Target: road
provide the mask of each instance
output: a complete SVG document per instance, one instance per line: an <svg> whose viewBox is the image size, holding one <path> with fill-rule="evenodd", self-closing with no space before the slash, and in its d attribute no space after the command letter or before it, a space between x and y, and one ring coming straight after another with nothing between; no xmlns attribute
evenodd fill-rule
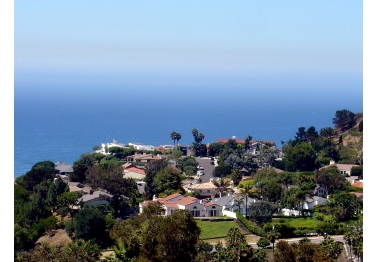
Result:
<svg viewBox="0 0 376 262"><path fill-rule="evenodd" d="M212 175L215 166L210 164L211 160L210 158L205 157L199 158L201 157L197 157L195 158L201 167L202 166L204 169L204 175L200 177L203 184L210 181L210 178L213 178L213 173Z"/></svg>

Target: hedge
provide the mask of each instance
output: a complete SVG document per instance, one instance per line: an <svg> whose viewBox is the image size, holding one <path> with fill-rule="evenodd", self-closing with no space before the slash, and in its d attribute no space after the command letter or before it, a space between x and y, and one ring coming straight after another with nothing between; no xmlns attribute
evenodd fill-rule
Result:
<svg viewBox="0 0 376 262"><path fill-rule="evenodd" d="M236 211L236 216L239 221L250 231L254 234L258 236L264 237L265 236L265 232L264 230L259 228L255 226L243 216L240 212Z"/></svg>

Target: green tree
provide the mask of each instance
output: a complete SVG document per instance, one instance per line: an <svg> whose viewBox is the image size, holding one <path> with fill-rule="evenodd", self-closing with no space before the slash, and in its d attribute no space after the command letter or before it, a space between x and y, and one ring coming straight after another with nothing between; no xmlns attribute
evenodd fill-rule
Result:
<svg viewBox="0 0 376 262"><path fill-rule="evenodd" d="M85 174L88 168L89 167L85 164L79 164L77 163L73 165L73 173L69 175L69 180L72 182L77 182L84 183L85 181Z"/></svg>
<svg viewBox="0 0 376 262"><path fill-rule="evenodd" d="M231 176L232 181L234 182L234 186L237 186L242 179L242 174L239 169L234 169L231 173L230 178Z"/></svg>
<svg viewBox="0 0 376 262"><path fill-rule="evenodd" d="M250 149L252 140L252 136L248 135L245 139L245 141L243 147L244 151L246 152Z"/></svg>
<svg viewBox="0 0 376 262"><path fill-rule="evenodd" d="M170 138L174 141L174 149L175 147L175 142L177 138L176 137L177 133L174 131L170 134Z"/></svg>
<svg viewBox="0 0 376 262"><path fill-rule="evenodd" d="M296 262L296 256L294 251L292 247L288 243L288 242L284 240L281 240L277 242L276 247L277 250L274 255L274 261L277 262Z"/></svg>
<svg viewBox="0 0 376 262"><path fill-rule="evenodd" d="M115 224L110 233L111 238L116 239L121 238L128 247L127 252L130 257L136 257L141 261L192 261L197 254L197 250L196 246L198 242L200 233L200 229L193 218L187 210L179 210L166 217L162 217L157 214L162 211L161 204L153 202L149 204L139 216L132 217L119 223Z"/></svg>
<svg viewBox="0 0 376 262"><path fill-rule="evenodd" d="M287 150L284 157L285 161L285 166L286 170L290 172L301 171L313 171L315 167L316 155L314 151L314 150L310 144L303 142Z"/></svg>
<svg viewBox="0 0 376 262"><path fill-rule="evenodd" d="M154 179L156 184L157 192L160 193L164 192L168 190L180 191L182 190L181 183L181 179L178 173L173 169L169 167L166 167L158 172Z"/></svg>
<svg viewBox="0 0 376 262"><path fill-rule="evenodd" d="M277 211L277 209L275 205L269 202L265 201L259 201L254 203L248 208L249 212L249 217L260 225L262 225L267 222L271 221L272 219L273 214Z"/></svg>
<svg viewBox="0 0 376 262"><path fill-rule="evenodd" d="M177 142L177 146L179 143L180 138L181 140L181 134L180 133L176 133L176 136L175 137Z"/></svg>
<svg viewBox="0 0 376 262"><path fill-rule="evenodd" d="M328 166L330 167L320 169L315 171L315 175L318 186L319 185L323 187L327 190L328 194L332 194L338 191L343 191L348 183L344 175L340 174L340 172L337 166Z"/></svg>
<svg viewBox="0 0 376 262"><path fill-rule="evenodd" d="M265 248L270 245L270 243L269 239L265 237L262 237L258 240L257 245L257 246L264 249Z"/></svg>
<svg viewBox="0 0 376 262"><path fill-rule="evenodd" d="M58 172L55 168L55 164L53 162L49 161L44 161L34 164L33 166L30 171L29 171L24 175L22 176L21 181L21 186L22 186L30 192L33 191L34 186L35 186L46 180L52 180Z"/></svg>
<svg viewBox="0 0 376 262"><path fill-rule="evenodd" d="M225 177L230 174L231 174L231 168L223 163L220 163L219 165L214 168L213 172L213 176L216 177Z"/></svg>
<svg viewBox="0 0 376 262"><path fill-rule="evenodd" d="M267 232L266 236L268 240L272 243L273 255L274 253L274 246L276 239L278 239L281 235L278 231L274 230L274 226L273 229L271 231Z"/></svg>
<svg viewBox="0 0 376 262"><path fill-rule="evenodd" d="M355 116L355 114L349 110L345 109L341 110L337 110L333 119L333 123L335 126L335 128L341 130L339 131L344 131L349 129L353 127L356 123Z"/></svg>
<svg viewBox="0 0 376 262"><path fill-rule="evenodd" d="M106 225L105 219L100 211L96 209L92 208L84 208L77 213L75 217L75 235L77 239L82 239L86 241L92 240L91 241L97 244L101 244L103 239L105 235Z"/></svg>
<svg viewBox="0 0 376 262"><path fill-rule="evenodd" d="M65 182L64 183L60 177L58 177L54 179L53 183L50 184L47 194L47 203L51 206L54 211L57 209L58 205L57 201L58 197L64 193L65 192L69 192L69 187Z"/></svg>
<svg viewBox="0 0 376 262"><path fill-rule="evenodd" d="M334 240L334 239L329 236L328 235L320 244L322 247L324 252L328 254L330 257L331 258L335 260L338 258L342 251L343 247L341 244L335 241Z"/></svg>
<svg viewBox="0 0 376 262"><path fill-rule="evenodd" d="M312 126L308 128L306 132L306 137L307 141L311 144L317 139L318 139L319 136L317 131L316 130L314 126Z"/></svg>

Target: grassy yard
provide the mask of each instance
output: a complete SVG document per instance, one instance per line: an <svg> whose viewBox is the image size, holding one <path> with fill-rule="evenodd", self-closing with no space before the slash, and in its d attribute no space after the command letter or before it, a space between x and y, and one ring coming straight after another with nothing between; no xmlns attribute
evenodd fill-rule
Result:
<svg viewBox="0 0 376 262"><path fill-rule="evenodd" d="M306 228L310 228L314 229L317 225L321 223L322 222L314 218L305 217L303 218L276 218L272 220L275 222L280 222L284 221L285 223L293 226L296 228L301 228L305 227Z"/></svg>
<svg viewBox="0 0 376 262"><path fill-rule="evenodd" d="M225 237L227 233L227 232L230 228L235 227L239 228L237 224L233 221L216 221L218 222L211 221L207 221L195 220L202 231L200 237L200 239L206 239L220 237Z"/></svg>

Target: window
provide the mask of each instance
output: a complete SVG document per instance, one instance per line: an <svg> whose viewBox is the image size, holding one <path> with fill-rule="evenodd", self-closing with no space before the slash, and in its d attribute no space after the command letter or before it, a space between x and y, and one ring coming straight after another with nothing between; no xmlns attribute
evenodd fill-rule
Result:
<svg viewBox="0 0 376 262"><path fill-rule="evenodd" d="M213 216L217 216L217 210L210 210L210 216L215 217Z"/></svg>
<svg viewBox="0 0 376 262"><path fill-rule="evenodd" d="M207 193L210 193L210 190L207 190Z"/></svg>

